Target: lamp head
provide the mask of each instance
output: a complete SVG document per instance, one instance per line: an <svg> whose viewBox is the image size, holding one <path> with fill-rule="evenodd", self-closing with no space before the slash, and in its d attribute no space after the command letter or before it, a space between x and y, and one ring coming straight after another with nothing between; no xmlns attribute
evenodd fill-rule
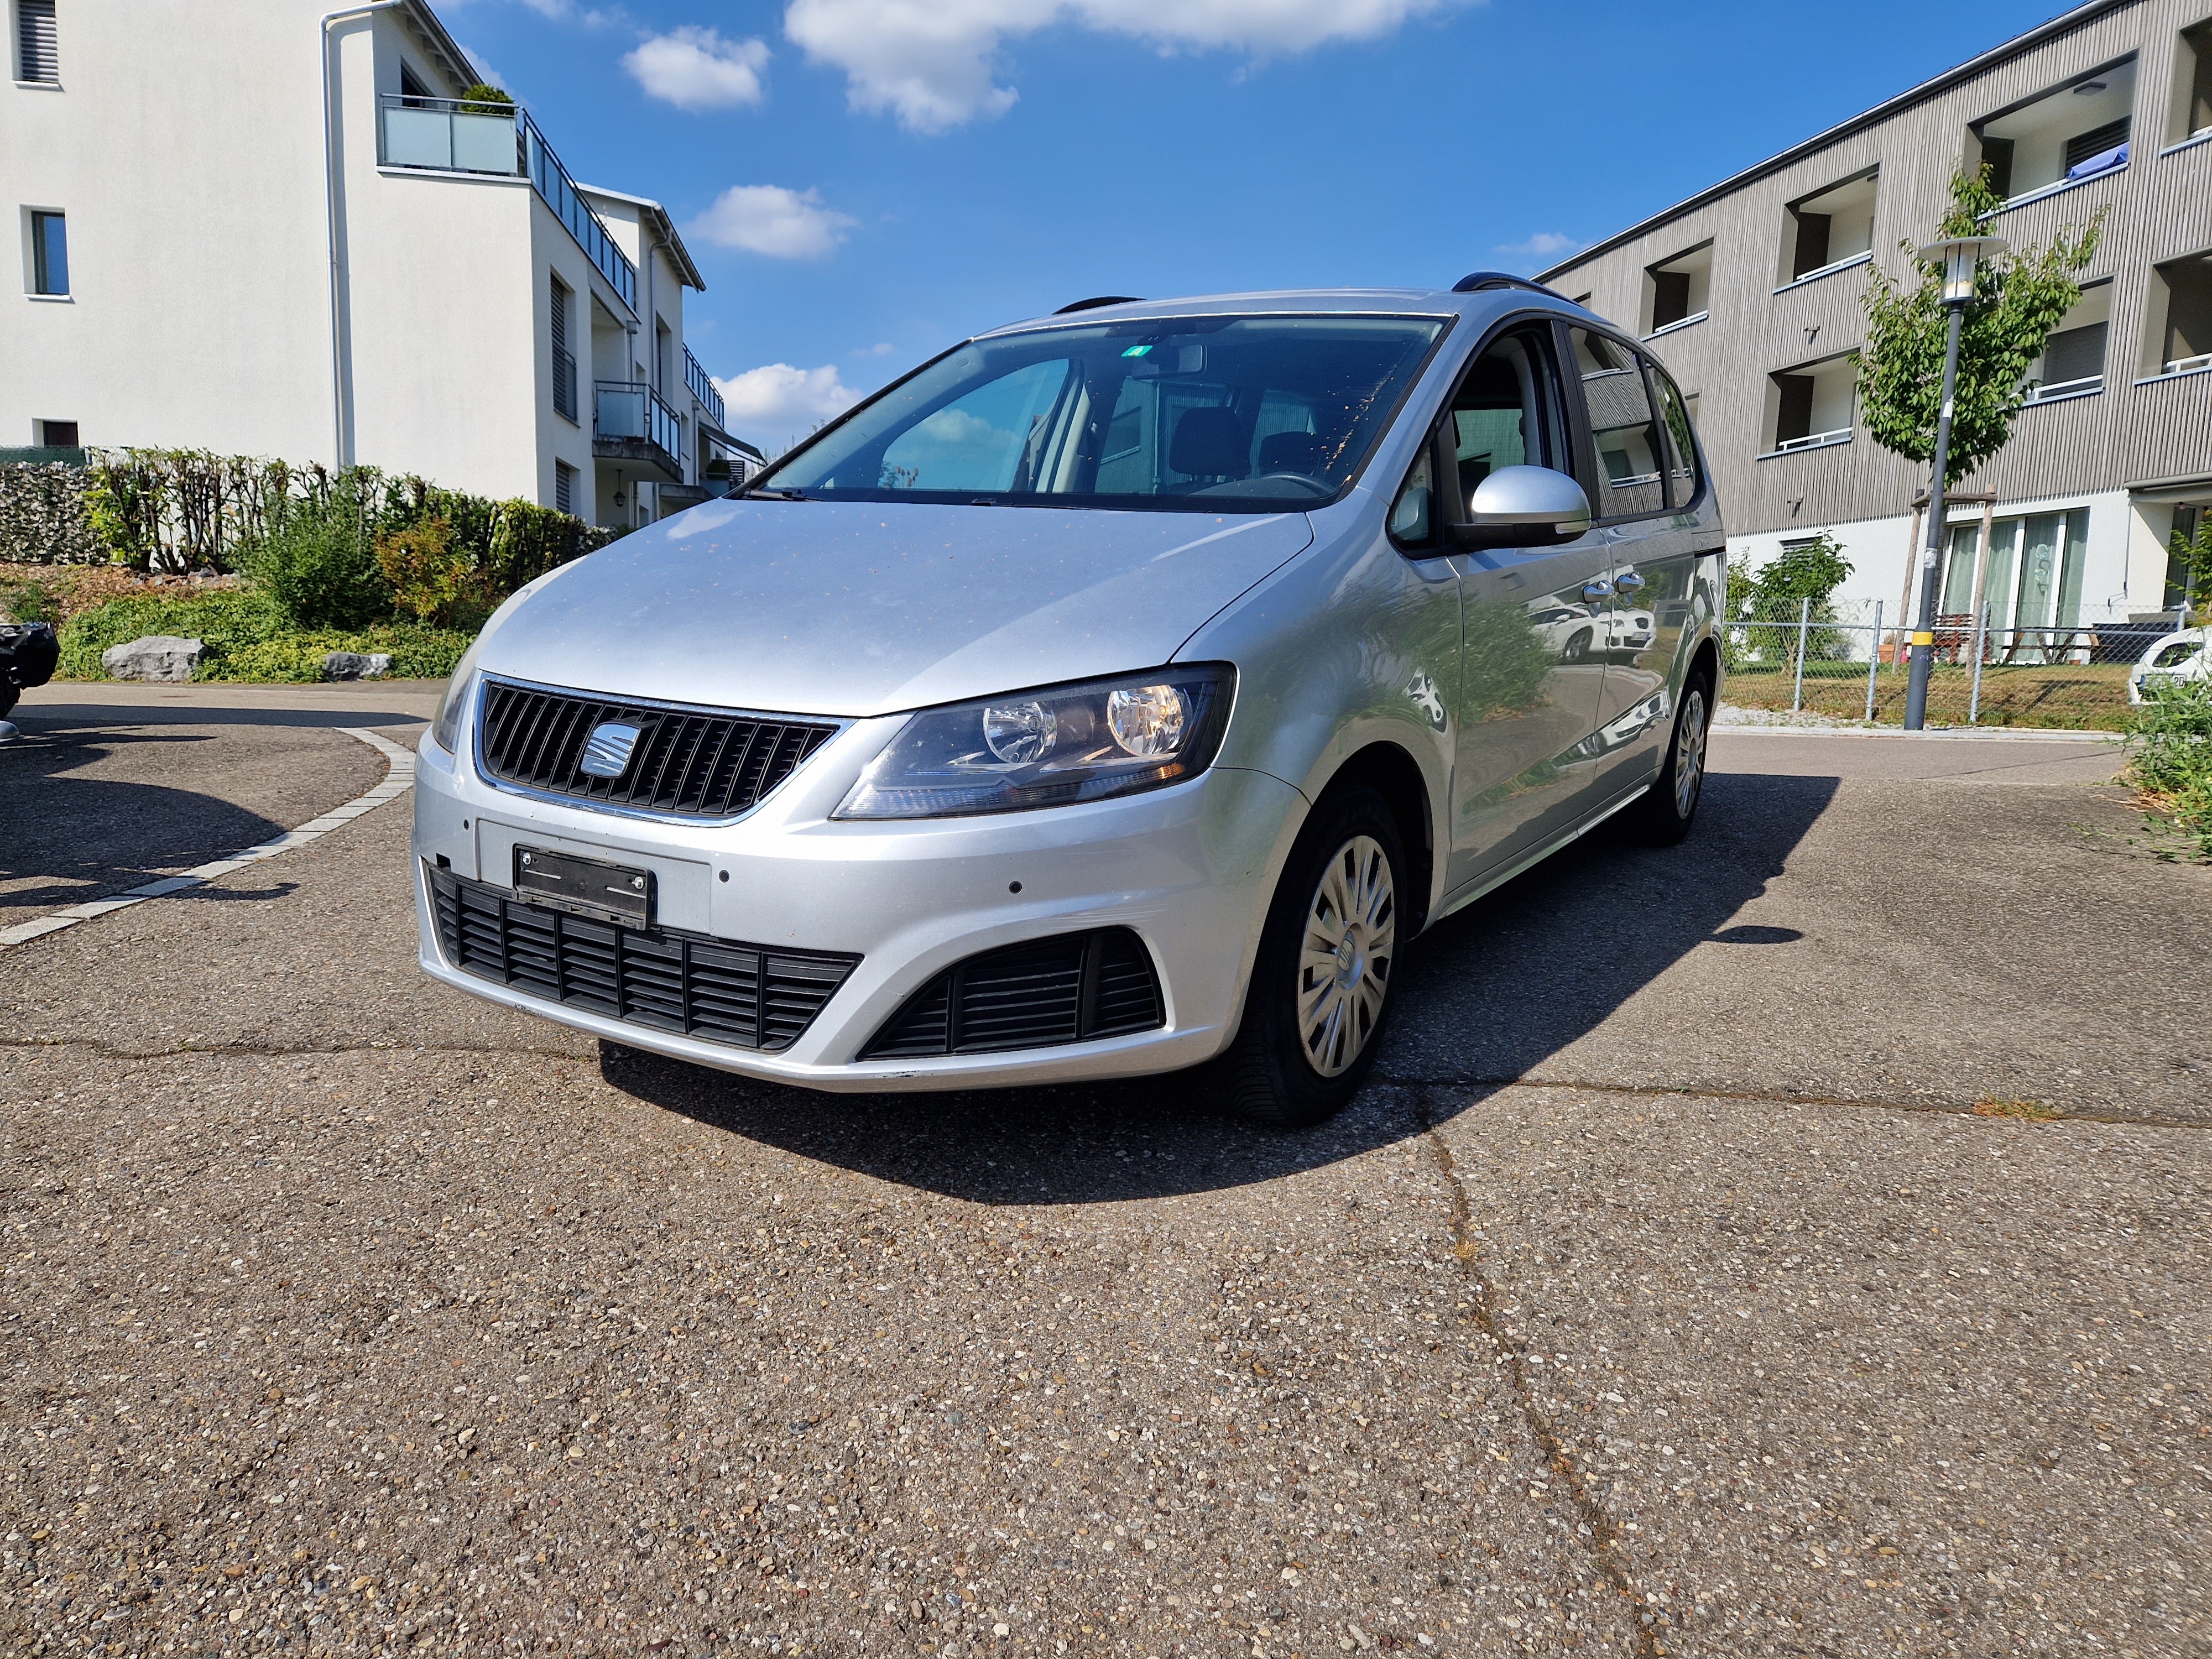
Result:
<svg viewBox="0 0 2212 1659"><path fill-rule="evenodd" d="M1952 239L1929 244L1917 249L1917 258L1929 264L1942 265L1944 272L1942 299L1946 305L1965 305L1973 299L1977 261L2007 251L2008 244L2004 237L1979 236Z"/></svg>

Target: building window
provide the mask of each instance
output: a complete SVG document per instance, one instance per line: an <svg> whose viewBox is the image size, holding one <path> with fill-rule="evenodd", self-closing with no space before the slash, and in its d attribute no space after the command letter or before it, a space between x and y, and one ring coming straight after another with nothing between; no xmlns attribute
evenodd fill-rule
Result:
<svg viewBox="0 0 2212 1659"><path fill-rule="evenodd" d="M1878 179L1877 172L1870 170L1787 205L1778 281L1784 285L1871 258Z"/></svg>
<svg viewBox="0 0 2212 1659"><path fill-rule="evenodd" d="M1838 357L1770 375L1765 412L1768 453L1778 453L1848 442L1853 434L1856 368L1850 357Z"/></svg>
<svg viewBox="0 0 2212 1659"><path fill-rule="evenodd" d="M2212 252L2155 266L2150 295L2148 368L2152 374L2177 374L2212 368Z"/></svg>
<svg viewBox="0 0 2212 1659"><path fill-rule="evenodd" d="M1979 160L1990 168L1991 186L2012 204L2123 167L2129 161L2136 64L2130 59L2081 77L1977 124L1972 131L1979 143Z"/></svg>
<svg viewBox="0 0 2212 1659"><path fill-rule="evenodd" d="M1985 560L1980 559L1980 524L1952 525L1939 578L1939 612L1966 625L1975 614L1977 590L1994 635L2013 630L2070 630L2080 626L2089 514L2087 508L1994 520ZM1992 659L2019 664L2062 659L2076 644L2062 634L2029 632L1992 645Z"/></svg>
<svg viewBox="0 0 2212 1659"><path fill-rule="evenodd" d="M2205 21L2185 31L2179 37L2175 80L2174 116L2171 135L2176 143L2212 135L2212 21Z"/></svg>
<svg viewBox="0 0 2212 1659"><path fill-rule="evenodd" d="M79 423L76 421L47 419L36 422L39 443L43 447L72 448L80 447Z"/></svg>
<svg viewBox="0 0 2212 1659"><path fill-rule="evenodd" d="M2191 568L2174 549L2174 540L2168 541L2168 559L2161 600L2162 610L2179 611L2185 606L2195 606L2204 596L2194 586ZM2201 505L2180 505L2174 509L2172 528L2173 538L2185 544L2194 539L2212 514L2212 509Z"/></svg>
<svg viewBox="0 0 2212 1659"><path fill-rule="evenodd" d="M1709 241L1698 248L1646 269L1647 325L1644 331L1648 334L1703 319L1707 314L1714 246Z"/></svg>
<svg viewBox="0 0 2212 1659"><path fill-rule="evenodd" d="M556 413L574 422L578 420L576 364L569 346L571 336L569 314L573 292L556 276L550 279L550 321L553 402Z"/></svg>
<svg viewBox="0 0 2212 1659"><path fill-rule="evenodd" d="M2105 360L2112 300L2112 284L2102 283L2086 288L2081 297L2047 339L2043 353L2030 368L2026 382L2027 400L2033 404L2102 392L2104 385Z"/></svg>
<svg viewBox="0 0 2212 1659"><path fill-rule="evenodd" d="M554 463L555 477L555 507L558 512L573 515L576 510L574 505L578 469L566 462L557 459Z"/></svg>
<svg viewBox="0 0 2212 1659"><path fill-rule="evenodd" d="M31 259L31 292L41 295L63 296L70 294L64 214L33 209L28 215Z"/></svg>
<svg viewBox="0 0 2212 1659"><path fill-rule="evenodd" d="M55 0L17 0L16 14L17 79L25 82L58 83L58 35Z"/></svg>

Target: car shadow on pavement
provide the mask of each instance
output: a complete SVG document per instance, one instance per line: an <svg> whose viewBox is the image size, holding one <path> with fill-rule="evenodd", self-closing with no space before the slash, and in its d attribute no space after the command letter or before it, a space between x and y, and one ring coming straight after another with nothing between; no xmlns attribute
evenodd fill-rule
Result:
<svg viewBox="0 0 2212 1659"><path fill-rule="evenodd" d="M283 835L285 826L216 796L168 786L71 775L125 744L204 744L206 737L109 732L0 747L0 921L22 921L39 910L85 902Z"/></svg>
<svg viewBox="0 0 2212 1659"><path fill-rule="evenodd" d="M358 709L304 709L246 705L232 706L28 702L19 705L9 716L30 738L57 738L95 735L106 741L116 729L174 725L206 726L252 726L316 728L425 726L428 722L422 714L368 707ZM409 734L394 733L396 740Z"/></svg>
<svg viewBox="0 0 2212 1659"><path fill-rule="evenodd" d="M1834 778L1717 775L1710 780L1705 813L1688 842L1671 850L1635 846L1620 832L1602 829L1441 924L1406 954L1394 1023L1371 1085L1335 1120L1307 1132L1272 1133L1217 1115L1189 1079L1171 1076L1106 1085L933 1094L834 1095L752 1081L610 1044L602 1046L602 1075L613 1088L708 1127L879 1179L988 1205L1105 1202L1223 1190L1325 1165L1419 1133L1419 1086L1450 1082L1468 1101L1512 1079L1592 1029L1688 951L1708 942L1747 951L1790 947L1802 938L1790 928L1730 926L1741 907L1759 896L1835 795Z"/></svg>

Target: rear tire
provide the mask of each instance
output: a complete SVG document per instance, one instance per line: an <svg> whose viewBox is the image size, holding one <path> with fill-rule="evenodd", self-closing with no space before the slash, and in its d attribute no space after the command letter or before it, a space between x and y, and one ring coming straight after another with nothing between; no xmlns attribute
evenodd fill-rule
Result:
<svg viewBox="0 0 2212 1659"><path fill-rule="evenodd" d="M1399 830L1385 800L1373 789L1360 785L1326 797L1301 833L1280 878L1256 954L1242 1022L1230 1048L1211 1066L1209 1080L1226 1109L1251 1122L1285 1130L1323 1122L1352 1098L1374 1063L1390 1009L1389 987L1404 942L1406 863Z"/></svg>
<svg viewBox="0 0 2212 1659"><path fill-rule="evenodd" d="M1653 846L1674 846L1685 839L1692 826L1702 795L1706 749L1712 715L1712 690L1710 673L1701 666L1692 672L1681 696L1674 729L1660 773L1644 798L1632 809L1632 826L1638 838Z"/></svg>

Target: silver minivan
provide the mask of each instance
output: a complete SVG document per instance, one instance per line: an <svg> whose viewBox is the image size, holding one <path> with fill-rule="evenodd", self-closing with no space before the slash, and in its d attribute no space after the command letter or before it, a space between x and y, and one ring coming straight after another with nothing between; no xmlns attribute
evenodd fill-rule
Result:
<svg viewBox="0 0 2212 1659"><path fill-rule="evenodd" d="M421 753L414 839L422 967L453 987L628 1045L754 1077L836 1091L937 1090L1105 1079L1202 1067L1218 1098L1267 1124L1312 1123L1345 1103L1376 1056L1402 952L1423 930L1617 813L1662 844L1689 830L1721 670L1723 530L1681 393L1626 334L1537 286L1481 272L1447 292L1375 289L1084 303L963 342L824 427L736 497L699 505L532 582L499 610L459 668Z"/></svg>

